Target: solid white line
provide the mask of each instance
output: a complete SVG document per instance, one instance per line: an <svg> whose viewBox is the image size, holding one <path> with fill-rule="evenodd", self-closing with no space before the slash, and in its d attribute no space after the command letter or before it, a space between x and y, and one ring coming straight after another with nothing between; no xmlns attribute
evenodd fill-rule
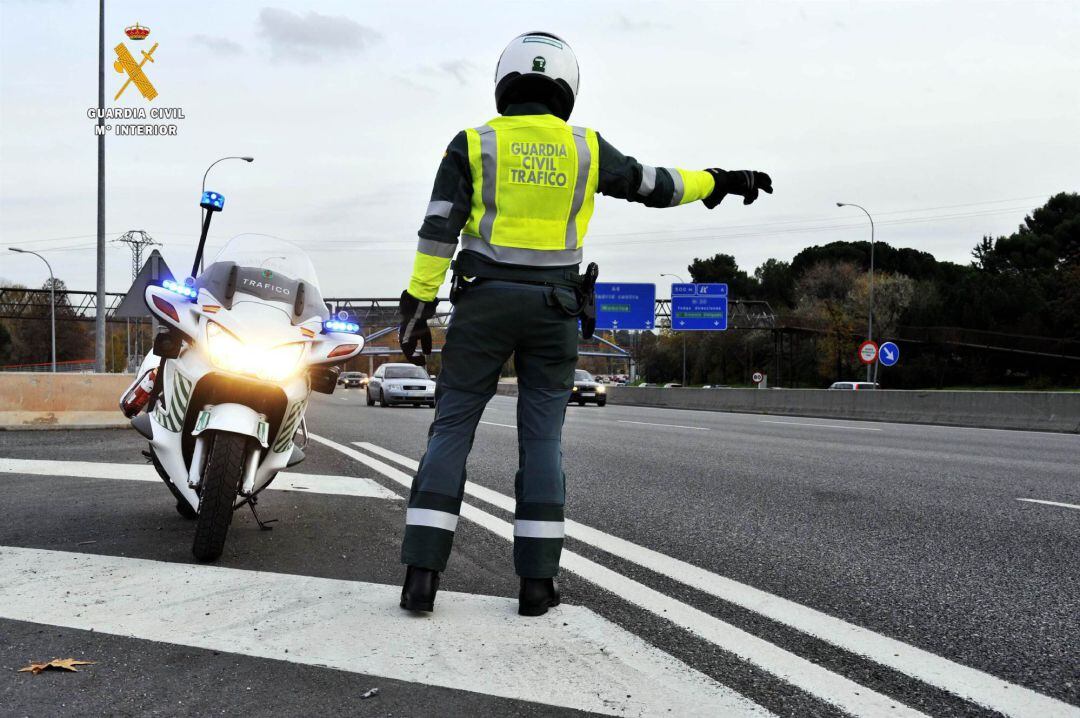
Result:
<svg viewBox="0 0 1080 718"><path fill-rule="evenodd" d="M564 550L562 554L562 566L593 583L745 660L814 696L855 716L874 718L882 715L897 716L922 716L925 715L892 699L785 650L701 611L608 569L580 555ZM312 434L310 438L339 451L402 485L411 487L413 477L384 462L327 438ZM461 505L461 516L480 525L507 540L513 540L513 525L466 502ZM512 511L513 500L490 490L477 491L479 487L467 483L465 492L481 498L485 495L497 497L500 503L509 502ZM568 536L572 522L566 521Z"/></svg>
<svg viewBox="0 0 1080 718"><path fill-rule="evenodd" d="M1031 690L847 622L811 608L755 588L571 520L565 520L566 535L689 586L744 608L976 703L1009 715L1037 718L1047 715L1080 716L1080 710ZM514 498L472 483L467 483L466 493L507 511L514 511ZM418 462L367 442L356 442L359 446L415 470Z"/></svg>
<svg viewBox="0 0 1080 718"><path fill-rule="evenodd" d="M1018 498L1015 500L1021 501L1067 508L1080 510L1080 505L1077 505L1059 502L1044 500L1025 498Z"/></svg>
<svg viewBox="0 0 1080 718"><path fill-rule="evenodd" d="M318 666L586 711L617 715L769 716L766 710L584 607L560 606L549 619L520 620L514 599L440 591L438 614L421 618L399 609L397 586L295 575L25 548L0 547L0 617Z"/></svg>
<svg viewBox="0 0 1080 718"><path fill-rule="evenodd" d="M679 428L693 430L708 431L712 430L710 428L659 423L648 422L627 420L617 420L618 423L624 423L633 424L662 427Z"/></svg>
<svg viewBox="0 0 1080 718"><path fill-rule="evenodd" d="M488 425L497 426L515 429L517 428L516 425L505 424L493 422L485 421L482 420L478 423Z"/></svg>
<svg viewBox="0 0 1080 718"><path fill-rule="evenodd" d="M801 422L771 420L759 420L759 423L791 425L833 429L862 430L860 431L882 431L882 428L861 427L842 425L825 424Z"/></svg>
<svg viewBox="0 0 1080 718"><path fill-rule="evenodd" d="M152 465L96 462L38 460L0 458L0 473L7 473L27 475L62 476L96 479L108 479L162 482ZM372 479L358 477L281 472L267 490L288 491L397 500L402 498Z"/></svg>

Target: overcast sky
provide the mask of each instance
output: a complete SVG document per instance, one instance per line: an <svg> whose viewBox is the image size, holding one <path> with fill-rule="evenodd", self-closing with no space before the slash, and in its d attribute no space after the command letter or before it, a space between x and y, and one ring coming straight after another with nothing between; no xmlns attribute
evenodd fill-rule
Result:
<svg viewBox="0 0 1080 718"><path fill-rule="evenodd" d="M568 39L579 57L582 81L573 122L597 128L615 147L651 165L763 169L773 175L776 193L747 208L729 198L712 213L700 205L658 211L599 196L585 255L601 265L603 281L657 281L659 272L682 273L693 259L726 251L749 271L769 257L788 260L805 245L867 238L866 221L856 209L835 207L836 200L863 203L876 217L881 240L965 263L980 236L1009 233L1050 194L1080 186L1080 2L604 3L597 2L369 3L352 1L195 3L108 0L106 19L106 106L183 108L177 137L109 137L107 145L107 238L142 228L158 240L173 269L189 267L197 237L199 183L208 163L226 154L255 155L256 163L228 162L216 166L207 185L227 195L226 211L214 219L211 248L241 232L261 232L289 239L310 251L326 296L396 296L406 284L432 178L445 146L457 131L493 117L493 67L504 45L521 31L548 30ZM86 110L96 105L97 1L0 0L0 244L43 251L70 288L93 288L96 221L96 144ZM135 53L160 43L145 71L160 94L149 104L131 86L116 104L111 99L124 80L112 67L113 47L123 40ZM37 287L47 276L40 260L0 252L0 278ZM108 290L125 291L131 278L127 248L108 245ZM142 44L128 41L122 30L137 21L152 31Z"/></svg>

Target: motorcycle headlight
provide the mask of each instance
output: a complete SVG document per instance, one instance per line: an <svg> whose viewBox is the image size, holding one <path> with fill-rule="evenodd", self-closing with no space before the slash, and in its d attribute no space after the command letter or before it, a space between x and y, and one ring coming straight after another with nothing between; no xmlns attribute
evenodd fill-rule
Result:
<svg viewBox="0 0 1080 718"><path fill-rule="evenodd" d="M287 378L294 373L303 353L304 345L300 343L293 343L280 346L263 353L258 366L257 376L261 379L273 381L279 381Z"/></svg>
<svg viewBox="0 0 1080 718"><path fill-rule="evenodd" d="M215 322L209 322L207 326L207 348L211 363L218 368L229 372L256 376L260 379L271 381L279 381L288 378L296 369L302 356L304 347L303 343L290 343L270 349L245 344L230 332Z"/></svg>
<svg viewBox="0 0 1080 718"><path fill-rule="evenodd" d="M227 371L239 373L246 373L250 371L249 360L249 353L246 346L230 332L215 322L207 322L207 347L210 360L214 366Z"/></svg>

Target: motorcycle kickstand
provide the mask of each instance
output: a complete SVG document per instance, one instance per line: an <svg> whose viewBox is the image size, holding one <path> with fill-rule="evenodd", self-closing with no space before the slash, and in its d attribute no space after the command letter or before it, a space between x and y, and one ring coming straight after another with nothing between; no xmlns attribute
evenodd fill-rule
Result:
<svg viewBox="0 0 1080 718"><path fill-rule="evenodd" d="M266 521L261 520L256 510L255 506L257 502L257 496L251 496L247 503L255 519L261 530L269 531L274 528L268 525L279 520L277 519L270 519Z"/></svg>

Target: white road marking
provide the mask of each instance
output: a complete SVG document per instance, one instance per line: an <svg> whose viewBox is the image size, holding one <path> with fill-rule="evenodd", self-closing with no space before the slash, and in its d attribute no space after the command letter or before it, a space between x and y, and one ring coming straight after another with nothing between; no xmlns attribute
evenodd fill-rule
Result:
<svg viewBox="0 0 1080 718"><path fill-rule="evenodd" d="M80 478L109 479L162 482L153 466L144 464L106 463L75 461L58 461L0 458L0 473L8 473L28 475L67 476ZM372 498L401 500L400 496L371 479L358 477L280 472L268 489Z"/></svg>
<svg viewBox="0 0 1080 718"><path fill-rule="evenodd" d="M1026 502L1048 505L1073 509L1080 510L1080 505L1071 504L1046 500L1033 499L1027 498L1018 498L1015 500Z"/></svg>
<svg viewBox="0 0 1080 718"><path fill-rule="evenodd" d="M696 715L770 716L765 709L582 606L560 606L546 619L521 620L514 599L440 591L438 615L419 618L398 608L398 587L390 585L38 549L0 547L0 617L268 658L611 715Z"/></svg>
<svg viewBox="0 0 1080 718"><path fill-rule="evenodd" d="M881 716L921 716L925 715L887 696L883 695L690 606L613 571L571 551L563 550L561 566L585 579L743 659L814 696L855 716L874 718ZM312 434L310 438L362 463L403 486L411 487L412 477L384 462L327 438ZM461 505L461 516L508 540L513 541L513 525L466 502ZM493 491L467 483L465 492L480 498L489 496L504 508L508 502L512 511L513 500ZM571 523L567 522L568 536Z"/></svg>
<svg viewBox="0 0 1080 718"><path fill-rule="evenodd" d="M497 426L508 428L517 429L516 425L505 424L493 422L485 421L482 420L478 423L483 424Z"/></svg>
<svg viewBox="0 0 1080 718"><path fill-rule="evenodd" d="M705 427L700 427L649 422L626 420L617 420L618 423L623 423L643 425L652 426L665 427L704 431L709 431L712 429Z"/></svg>
<svg viewBox="0 0 1080 718"><path fill-rule="evenodd" d="M568 537L583 541L612 555L642 566L674 580L749 610L978 704L1007 715L1040 718L1047 715L1080 716L1080 709L978 670L954 662L921 649L844 621L822 612L725 577L571 520L565 520L565 530ZM467 483L466 493L512 513L515 505L513 498L473 483ZM416 470L417 461L366 442L355 442L361 447Z"/></svg>
<svg viewBox="0 0 1080 718"><path fill-rule="evenodd" d="M882 428L861 427L842 425L825 424L802 422L771 420L759 420L759 423L793 425L821 428L836 429L858 430L865 431L882 431Z"/></svg>

